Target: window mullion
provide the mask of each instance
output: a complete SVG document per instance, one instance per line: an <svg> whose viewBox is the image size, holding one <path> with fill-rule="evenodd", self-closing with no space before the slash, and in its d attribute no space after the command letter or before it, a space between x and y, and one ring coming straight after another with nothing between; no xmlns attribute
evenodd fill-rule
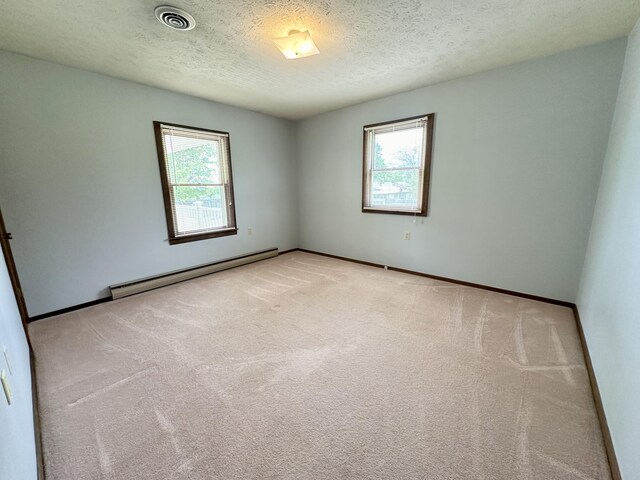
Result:
<svg viewBox="0 0 640 480"><path fill-rule="evenodd" d="M187 187L223 187L226 185L223 183L217 184L211 183L212 184L207 184L201 183L203 184L195 183L170 183L170 186Z"/></svg>

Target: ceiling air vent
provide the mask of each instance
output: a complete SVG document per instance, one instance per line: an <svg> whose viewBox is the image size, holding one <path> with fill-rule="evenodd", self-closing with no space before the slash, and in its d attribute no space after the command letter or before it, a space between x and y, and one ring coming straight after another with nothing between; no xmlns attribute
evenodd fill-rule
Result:
<svg viewBox="0 0 640 480"><path fill-rule="evenodd" d="M186 12L180 9L170 6L158 6L155 10L155 15L158 20L165 25L173 29L180 30L190 30L194 28L196 23L194 18Z"/></svg>

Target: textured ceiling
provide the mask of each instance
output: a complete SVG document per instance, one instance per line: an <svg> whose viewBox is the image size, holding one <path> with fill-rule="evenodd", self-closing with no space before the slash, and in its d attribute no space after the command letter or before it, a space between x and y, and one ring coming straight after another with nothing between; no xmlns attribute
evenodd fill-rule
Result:
<svg viewBox="0 0 640 480"><path fill-rule="evenodd" d="M321 0L3 0L0 21L0 48L63 64L231 104L282 117L295 119L418 87L628 34L640 13L640 0L399 0L393 1ZM322 54L297 60L285 60L269 39L286 35L290 29L309 29ZM198 22L194 31L177 32L160 24L153 15L155 6L168 3L190 12Z"/></svg>

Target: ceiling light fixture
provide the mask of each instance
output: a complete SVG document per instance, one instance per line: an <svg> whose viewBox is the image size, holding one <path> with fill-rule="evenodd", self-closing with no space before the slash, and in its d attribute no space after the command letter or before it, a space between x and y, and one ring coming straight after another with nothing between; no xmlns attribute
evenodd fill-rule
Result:
<svg viewBox="0 0 640 480"><path fill-rule="evenodd" d="M195 19L188 13L180 9L170 6L163 5L156 7L154 12L157 19L163 24L173 29L185 31L193 29L196 24Z"/></svg>
<svg viewBox="0 0 640 480"><path fill-rule="evenodd" d="M297 30L291 30L286 37L273 38L272 40L278 48L287 59L296 59L319 54L320 52L313 41L308 30L301 32Z"/></svg>

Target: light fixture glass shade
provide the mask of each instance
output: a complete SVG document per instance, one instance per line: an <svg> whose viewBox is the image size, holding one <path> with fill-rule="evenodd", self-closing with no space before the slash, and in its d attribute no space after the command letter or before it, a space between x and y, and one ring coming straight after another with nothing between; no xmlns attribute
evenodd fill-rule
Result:
<svg viewBox="0 0 640 480"><path fill-rule="evenodd" d="M314 55L320 53L313 41L309 32L310 31L297 32L299 31L291 31L288 36L284 37L274 38L272 40L278 48L287 59L295 59Z"/></svg>

